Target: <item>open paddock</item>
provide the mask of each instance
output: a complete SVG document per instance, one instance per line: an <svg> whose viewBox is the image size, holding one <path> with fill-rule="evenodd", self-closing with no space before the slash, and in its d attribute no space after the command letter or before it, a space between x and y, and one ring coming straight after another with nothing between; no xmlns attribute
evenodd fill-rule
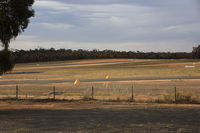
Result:
<svg viewBox="0 0 200 133"><path fill-rule="evenodd" d="M174 95L176 86L178 95L183 96L187 100L191 100L197 104L200 100L200 81L200 65L199 60L145 60L123 59L106 59L100 60L84 60L60 62L33 63L23 64L17 64L14 71L3 76L0 80L0 98L16 98L16 86L18 87L17 98L26 99L50 99L54 97L57 99L71 100L84 99L113 100L119 101L120 100L126 100L146 102L173 102L175 99ZM78 85L73 84L76 79L78 79L82 82ZM109 75L110 79L105 79L106 75ZM195 66L193 67L187 67L185 66ZM55 93L54 90L54 85L55 87Z"/></svg>
<svg viewBox="0 0 200 133"><path fill-rule="evenodd" d="M97 133L102 132L111 133L115 132L138 133L200 133L200 123L199 119L200 115L200 65L199 60L145 60L119 59L109 60L92 60L57 62L34 63L24 64L17 64L13 72L5 75L0 79L0 133L33 133L37 132L48 133L63 133L67 132L72 133ZM76 79L80 79L80 84L74 85ZM104 79L108 74L111 79ZM171 104L175 102L175 97L178 104Z"/></svg>
<svg viewBox="0 0 200 133"><path fill-rule="evenodd" d="M81 79L79 80L86 79L104 79L106 75L110 75L112 79L117 78L122 78L120 79L128 78L151 77L162 77L185 76L200 76L200 61L198 60L159 60L146 60L124 59L111 59L103 60L100 59L96 60L87 60L59 62L34 63L21 64L17 64L15 68L12 72L5 75L0 79L0 83L6 81L11 81L9 82L15 81L19 82L29 80L70 80ZM187 68L186 66L196 66L191 68Z"/></svg>

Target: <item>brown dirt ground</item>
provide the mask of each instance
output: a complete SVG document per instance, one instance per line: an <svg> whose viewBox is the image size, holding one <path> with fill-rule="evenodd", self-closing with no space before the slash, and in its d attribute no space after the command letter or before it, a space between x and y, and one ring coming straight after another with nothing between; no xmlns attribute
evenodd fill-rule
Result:
<svg viewBox="0 0 200 133"><path fill-rule="evenodd" d="M0 101L0 133L45 133L103 133L109 133L113 132L120 133L184 133L200 133L200 105L179 105L157 104L142 104L138 103L116 102L85 101L62 102L40 101Z"/></svg>

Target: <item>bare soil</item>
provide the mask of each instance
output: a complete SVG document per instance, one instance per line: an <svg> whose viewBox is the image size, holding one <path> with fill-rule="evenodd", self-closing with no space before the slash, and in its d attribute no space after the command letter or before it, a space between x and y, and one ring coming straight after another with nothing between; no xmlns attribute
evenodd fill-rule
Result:
<svg viewBox="0 0 200 133"><path fill-rule="evenodd" d="M0 133L45 133L104 133L109 133L113 132L120 133L184 133L200 133L200 105L179 105L157 104L141 104L137 103L111 102L87 101L59 102L43 101L0 101Z"/></svg>

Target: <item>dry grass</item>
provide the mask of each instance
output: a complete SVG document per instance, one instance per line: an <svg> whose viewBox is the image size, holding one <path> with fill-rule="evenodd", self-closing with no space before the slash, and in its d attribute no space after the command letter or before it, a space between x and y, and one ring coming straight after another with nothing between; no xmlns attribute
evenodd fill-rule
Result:
<svg viewBox="0 0 200 133"><path fill-rule="evenodd" d="M58 79L62 80L63 79L90 79L105 78L106 75L111 75L112 78L126 78L143 77L176 76L200 76L200 69L198 60L132 60L127 63L114 64L110 64L109 65L109 60L106 60L108 64L103 63L97 64L92 64L80 65L80 61L75 62L74 60L73 64L79 64L75 66L68 65L71 63L65 62L55 62L42 64L39 66L36 65L39 63L31 64L23 64L17 65L14 71L12 71L17 74L6 75L5 75L2 80L1 78L0 81L5 80L18 80L20 81L33 79L34 80L41 80ZM193 65L193 63L195 63L197 67L193 68L185 68L185 65ZM97 61L91 59L89 63L93 63L92 62L96 63ZM16 73L21 73L23 72L27 72L27 74L18 74ZM105 60L102 60L102 63L104 61L105 63ZM110 60L110 62L113 62L113 60ZM33 73L33 72L37 72L38 73ZM97 60L100 62L101 60ZM114 60L115 61L117 62L117 60Z"/></svg>
<svg viewBox="0 0 200 133"><path fill-rule="evenodd" d="M22 81L29 80L33 79L37 81L46 80L59 80L92 79L105 78L106 75L111 75L112 78L156 77L179 76L200 76L200 69L198 60L142 60L113 59L109 60L90 60L62 62L40 63L40 66L37 66L38 63L23 64L18 64L13 72L14 74L5 75L0 81L0 82L7 81ZM174 87L177 86L179 92L193 92L196 94L195 99L199 99L200 89L199 91L200 80L158 80L154 81L148 80L150 81L133 81L111 82L82 82L81 85L74 86L72 82L64 83L58 83L53 84L49 82L48 84L25 84L19 85L19 97L25 99L47 99L52 98L53 94L53 86L56 86L56 99L87 99L91 98L91 91L92 85L95 89L95 99L104 100L131 100L132 84L134 87L134 100L145 102L154 101L161 102L159 101L171 102L173 101ZM15 85L0 85L0 98L15 98ZM122 63L110 64L108 63L114 61L118 62L123 61L132 61L127 63ZM185 65L195 65L195 68L185 68ZM79 65L77 66L68 66L68 64L73 64L71 63ZM83 63L100 63L100 64L87 64L87 66ZM99 62L107 62L108 64L102 63ZM23 72L28 72L24 75ZM80 64L84 64L83 66Z"/></svg>
<svg viewBox="0 0 200 133"><path fill-rule="evenodd" d="M45 133L50 132L126 132L148 133L146 132L161 133L179 133L177 132L191 133L200 132L200 127L199 112L200 104L183 104L176 105L172 104L162 104L165 103L174 103L174 87L177 86L177 101L180 103L200 103L200 79L194 80L154 80L111 82L81 82L81 84L75 86L72 82L60 83L34 84L19 84L19 98L22 100L12 100L15 96L15 85L0 85L0 98L6 98L6 100L0 100L0 133L37 132L41 132ZM198 63L195 68L185 68L184 65L193 65L194 60L137 60L136 62L132 62L120 64L105 64L100 66L96 65L82 66L66 66L69 62L64 62L42 63L38 68L35 63L29 64L19 64L14 71L19 73L4 76L0 81L21 81L33 79L37 80L66 79L105 78L105 75L109 75L113 78L141 77L176 76L200 76L200 70ZM53 100L53 86L56 86L56 97L57 101ZM91 91L92 85L94 88L94 98L98 100L91 100ZM134 102L130 102L132 94L132 85L133 89ZM156 102L161 104L146 103L148 102ZM23 72L29 72L26 74L18 74ZM84 62L93 62L91 60ZM39 72L34 74L30 72Z"/></svg>
<svg viewBox="0 0 200 133"><path fill-rule="evenodd" d="M92 85L94 88L94 98L98 100L118 101L122 100L123 101L130 101L132 94L132 85L133 87L133 91L134 101L139 102L157 102L170 103L174 103L174 87L177 86L177 93L181 95L180 98L184 99L187 97L181 97L185 95L188 96L192 96L189 101L179 100L184 102L182 103L196 103L200 102L200 91L199 87L200 83L200 80L186 80L158 81L144 81L110 82L99 82L101 83L84 82L79 85L74 85L71 83L53 84L37 85L32 85L28 84L19 86L19 98L24 99L49 99L53 98L53 86L56 86L56 99L64 100L92 99ZM7 86L0 86L0 98L15 98L15 86L9 85Z"/></svg>

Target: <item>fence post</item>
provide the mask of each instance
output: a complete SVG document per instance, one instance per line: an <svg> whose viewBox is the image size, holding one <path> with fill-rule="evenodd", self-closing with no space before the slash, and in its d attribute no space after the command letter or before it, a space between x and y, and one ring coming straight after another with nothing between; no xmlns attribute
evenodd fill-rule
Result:
<svg viewBox="0 0 200 133"><path fill-rule="evenodd" d="M94 87L92 85L92 99L94 99Z"/></svg>
<svg viewBox="0 0 200 133"><path fill-rule="evenodd" d="M177 105L177 90L176 86L174 90L175 94L174 92L175 96L175 102Z"/></svg>
<svg viewBox="0 0 200 133"><path fill-rule="evenodd" d="M53 86L53 98L55 101L56 90L55 86Z"/></svg>
<svg viewBox="0 0 200 133"><path fill-rule="evenodd" d="M18 100L18 92L19 88L17 84L16 86L16 100Z"/></svg>
<svg viewBox="0 0 200 133"><path fill-rule="evenodd" d="M131 101L134 101L133 88L133 84L132 86L132 90Z"/></svg>

